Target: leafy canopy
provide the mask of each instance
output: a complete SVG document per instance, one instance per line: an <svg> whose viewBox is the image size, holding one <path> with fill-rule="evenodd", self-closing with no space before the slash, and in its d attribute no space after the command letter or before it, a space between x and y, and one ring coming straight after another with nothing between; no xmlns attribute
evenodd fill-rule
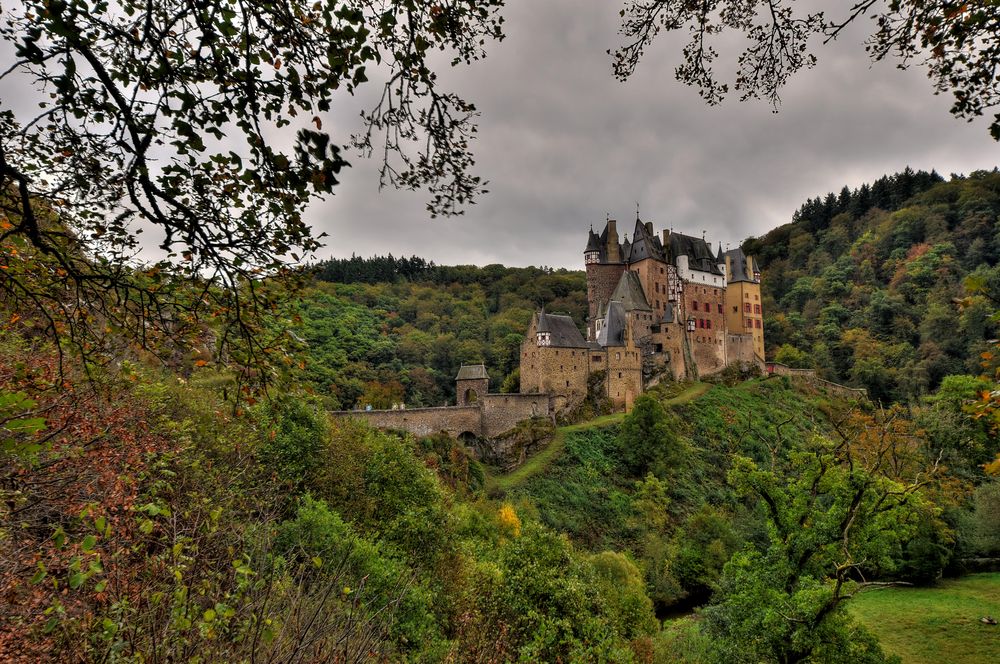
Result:
<svg viewBox="0 0 1000 664"><path fill-rule="evenodd" d="M352 95L374 75L384 80L374 107L362 113L366 128L352 144L383 159L382 183L431 189L431 213L455 213L481 189L482 181L468 172L473 162L468 149L476 108L455 94L440 90L430 60L434 51L451 52L453 65L482 57L486 39L501 38L500 0L453 0L432 4L414 1L313 3L303 1L242 3L231 0L167 0L151 3L128 0L28 0L0 15L0 39L15 58L0 74L0 83L20 93L0 100L0 236L6 258L39 252L46 261L27 276L0 278L0 292L39 307L49 318L49 332L64 336L57 319L80 326L50 291L67 290L78 305L113 299L135 302L127 314L146 323L170 327L158 304L173 305L180 296L159 283L163 274L198 282L206 276L222 290L204 288L180 309L211 310L243 322L269 301L251 282L309 254L320 244L302 217L314 197L331 194L346 163L342 147L349 137L336 137L324 128L324 117L339 96ZM153 229L164 258L151 273L133 271L141 231ZM41 270L57 285L53 290L28 278ZM254 331L240 324L244 337Z"/></svg>

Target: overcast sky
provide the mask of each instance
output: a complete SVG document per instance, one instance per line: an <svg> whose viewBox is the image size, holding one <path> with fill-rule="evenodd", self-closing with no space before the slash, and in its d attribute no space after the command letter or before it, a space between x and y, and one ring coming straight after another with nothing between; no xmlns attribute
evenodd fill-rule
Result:
<svg viewBox="0 0 1000 664"><path fill-rule="evenodd" d="M474 146L480 174L490 181L489 193L461 217L431 220L425 212L426 193L379 190L375 164L354 157L337 195L312 207L310 220L330 236L319 256L414 254L445 264L474 263L581 268L588 227L601 228L608 213L631 231L638 201L643 219L693 235L706 231L709 241L733 244L788 221L805 198L856 185L909 166L947 174L997 166L1000 161L1000 146L989 138L984 121L970 124L949 115L949 98L935 95L923 70L899 71L892 62L870 66L862 46L864 30L855 30L834 45L818 49L819 65L791 80L777 115L765 103L729 101L720 107L706 107L696 92L673 79L684 35L662 37L646 55L636 75L624 85L613 78L607 49L617 47L620 2L613 0L511 0L505 11L507 39L490 47L487 59L470 67L446 71L442 81L474 102L482 112L479 137ZM357 110L348 101L338 109L342 130L349 128Z"/></svg>

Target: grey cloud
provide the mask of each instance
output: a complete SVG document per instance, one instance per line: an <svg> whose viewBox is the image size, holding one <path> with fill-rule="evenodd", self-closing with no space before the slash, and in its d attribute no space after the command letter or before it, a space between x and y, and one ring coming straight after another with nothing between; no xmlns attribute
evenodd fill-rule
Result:
<svg viewBox="0 0 1000 664"><path fill-rule="evenodd" d="M507 10L507 40L490 48L489 58L469 68L445 71L441 79L476 103L482 114L475 148L480 174L490 180L490 192L460 218L429 220L421 192L378 191L375 164L354 157L337 195L311 208L310 219L331 237L322 255L416 254L438 262L579 267L588 226L602 224L606 214L631 223L638 200L644 220L693 234L706 230L710 241L733 244L786 222L805 198L863 183L908 165L945 174L995 166L1000 153L982 123L967 124L948 115L949 99L932 95L932 87L921 70L899 71L892 62L870 65L862 46L864 25L819 51L820 65L790 82L778 115L766 103L729 100L721 107L707 107L694 91L674 81L673 72L680 56L680 40L670 36L648 53L635 77L623 85L612 78L607 50L617 45L617 3L604 0L552 0L542 3L513 0ZM349 129L358 109L347 100L336 116L337 125Z"/></svg>

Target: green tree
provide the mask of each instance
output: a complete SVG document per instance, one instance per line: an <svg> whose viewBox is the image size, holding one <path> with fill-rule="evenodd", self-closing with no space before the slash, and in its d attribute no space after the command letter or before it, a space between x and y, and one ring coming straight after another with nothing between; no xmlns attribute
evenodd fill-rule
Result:
<svg viewBox="0 0 1000 664"><path fill-rule="evenodd" d="M916 534L918 514L928 507L920 490L933 480L937 465L923 461L917 440L895 411L868 416L857 416L841 427L836 441L817 439L807 448L790 453L785 461L775 456L770 467L762 467L748 458L736 457L728 480L764 517L769 538L766 547L739 552L726 564L718 592L708 613L711 630L724 640L731 661L820 662L885 661L876 641L852 623L842 604L854 594L885 582L869 580L896 570L901 546Z"/></svg>
<svg viewBox="0 0 1000 664"><path fill-rule="evenodd" d="M653 467L657 474L665 477L671 475L681 452L681 442L677 434L676 424L668 414L659 401L653 395L645 394L636 399L632 410L625 418L621 425L618 440L623 465L635 476L639 476L647 469Z"/></svg>
<svg viewBox="0 0 1000 664"><path fill-rule="evenodd" d="M29 0L0 15L0 38L14 58L5 65L0 80L20 90L0 101L0 240L18 240L44 262L45 284L15 273L0 278L0 293L38 306L50 333L64 339L83 329L101 338L105 323L74 313L125 299L125 311L109 306L102 316L118 314L141 341L148 326L170 330L186 317L222 311L229 322L220 342L235 337L251 342L259 332L249 321L268 310L272 296L256 282L313 252L320 244L301 216L311 200L332 192L344 167L343 145L350 141L364 153L386 156L381 172L383 184L430 188L432 213L454 214L481 189L468 148L475 108L457 95L439 88L430 54L447 50L454 65L481 57L486 39L501 38L500 0L430 3L404 1L373 4L359 0L337 3L286 2L245 4L228 0L139 2L135 0ZM375 106L364 113L365 129L358 137L332 136L324 127L325 114L342 99L355 93L377 73L384 78ZM155 240L167 257L150 270L127 269L139 246L139 225L160 233ZM163 284L172 280L195 282L201 295L187 297Z"/></svg>

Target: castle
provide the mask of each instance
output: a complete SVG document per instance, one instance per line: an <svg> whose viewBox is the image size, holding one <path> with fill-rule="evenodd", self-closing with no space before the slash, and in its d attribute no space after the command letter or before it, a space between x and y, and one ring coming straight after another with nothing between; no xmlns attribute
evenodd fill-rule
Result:
<svg viewBox="0 0 1000 664"><path fill-rule="evenodd" d="M654 233L652 224L637 220L631 241L619 241L616 221L609 220L600 236L591 229L584 254L589 305L585 338L571 317L539 311L534 313L520 351L520 394L489 393L489 379L485 365L462 366L456 377L457 405L432 408L332 412L333 417L364 419L374 427L405 430L421 436L443 431L464 440L495 439L511 431L520 421L534 417L553 418L581 403L592 390L607 398L616 409L628 410L645 388L664 378L693 379L720 371L731 364L765 364L759 264L740 249L712 252L706 240L664 230L661 237Z"/></svg>
<svg viewBox="0 0 1000 664"><path fill-rule="evenodd" d="M760 266L740 249L713 252L706 240L663 229L662 237L637 217L632 239L619 240L616 220L609 220L600 236L591 228L584 253L588 295L587 339L569 316L546 313L544 309L534 314L520 352L520 390L522 394L548 394L555 412L576 405L586 397L592 374L598 376L601 392L617 408L630 409L633 401L651 382L667 376L679 379L709 375L737 363L764 365L763 315L760 296Z"/></svg>

